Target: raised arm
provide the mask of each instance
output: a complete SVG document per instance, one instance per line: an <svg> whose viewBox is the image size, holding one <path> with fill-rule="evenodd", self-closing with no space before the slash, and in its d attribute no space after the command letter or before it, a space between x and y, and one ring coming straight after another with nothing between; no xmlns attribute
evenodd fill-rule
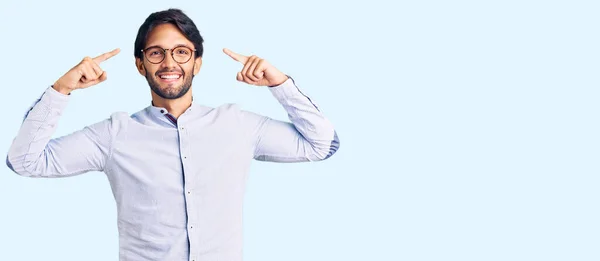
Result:
<svg viewBox="0 0 600 261"><path fill-rule="evenodd" d="M242 111L242 118L245 125L250 131L254 146L254 158L261 161L288 162L320 161L330 157L339 149L339 140L332 124L309 98L299 91L293 80L290 78L281 85L269 88L273 95L285 109L291 122L285 122L276 120L250 112Z"/></svg>
<svg viewBox="0 0 600 261"><path fill-rule="evenodd" d="M18 174L31 177L60 177L76 175L90 171L102 171L105 163L110 153L111 130L116 127L112 120L108 119L63 137L52 139L59 119L69 100L69 95L73 90L89 87L105 80L107 75L99 68L98 64L116 54L118 50L93 58L86 58L79 64L73 68L58 80L53 86L48 88L27 113L21 127L18 132L9 149L6 161L8 167Z"/></svg>
<svg viewBox="0 0 600 261"><path fill-rule="evenodd" d="M331 122L327 119L313 102L299 90L292 79L278 70L265 60L255 56L246 56L235 53L227 49L223 49L226 54L244 65L243 69L237 74L237 80L256 86L268 86L273 95L285 109L291 122L276 121L270 118L242 110L242 120L244 128L247 128L251 135L254 148L254 158L258 160L280 162L295 162L324 160L333 155L339 149L339 140Z"/></svg>

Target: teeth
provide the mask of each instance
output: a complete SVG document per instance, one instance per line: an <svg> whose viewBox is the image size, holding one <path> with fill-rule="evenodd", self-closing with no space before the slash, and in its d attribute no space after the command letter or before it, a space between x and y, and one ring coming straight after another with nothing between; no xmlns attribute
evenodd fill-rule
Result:
<svg viewBox="0 0 600 261"><path fill-rule="evenodd" d="M177 75L161 75L160 78L167 79L177 79L181 76Z"/></svg>

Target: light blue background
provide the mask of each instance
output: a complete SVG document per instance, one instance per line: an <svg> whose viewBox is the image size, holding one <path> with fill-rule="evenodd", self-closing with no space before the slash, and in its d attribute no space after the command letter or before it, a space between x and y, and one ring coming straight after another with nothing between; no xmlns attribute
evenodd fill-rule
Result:
<svg viewBox="0 0 600 261"><path fill-rule="evenodd" d="M310 164L273 164L256 162L251 169L245 207L245 257L246 261L287 260L600 260L599 123L599 5L597 1L411 1L266 1L146 1L40 2L8 0L0 8L0 18L3 125L1 129L0 152L6 153L28 106L59 77L86 56L94 56L120 46L122 53L102 65L109 75L106 83L74 93L55 135L62 136L108 117L114 110L133 113L150 104L149 87L134 67L133 44L139 26L150 13L170 7L180 7L195 21L206 41L203 66L193 85L196 101L212 106L234 102L249 110L283 120L287 115L267 90L237 82L234 76L242 67L221 52L223 46L243 54L258 54L295 79L304 92L313 98L335 125L342 143L339 152L327 161ZM118 247L115 204L106 177L99 172L63 179L33 179L16 176L6 167L0 167L0 260L117 260Z"/></svg>

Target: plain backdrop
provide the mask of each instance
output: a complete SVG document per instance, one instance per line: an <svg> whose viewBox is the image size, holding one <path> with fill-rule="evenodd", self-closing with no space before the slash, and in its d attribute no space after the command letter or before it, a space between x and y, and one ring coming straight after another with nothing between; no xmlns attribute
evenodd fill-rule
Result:
<svg viewBox="0 0 600 261"><path fill-rule="evenodd" d="M285 121L287 114L267 90L235 81L241 66L220 51L225 47L242 54L260 56L294 78L302 91L311 97L334 124L341 140L341 148L332 158L319 163L281 164L256 162L252 165L244 209L244 256L246 261L367 260L491 260L600 260L599 134L600 8L598 1L465 1L317 1L233 0L211 1L3 1L0 7L0 54L2 127L0 131L0 150L5 156L28 107L47 87L86 56L95 56L119 47L123 52L103 64L109 80L89 89L74 92L56 131L56 138L102 120L115 111L137 112L150 104L150 88L134 67L133 44L138 28L150 13L171 7L182 8L195 22L205 40L203 67L193 83L195 101L210 106L236 102L244 109ZM0 167L0 260L118 260L118 240L115 204L107 179L101 172L60 179L34 179L17 176L5 166Z"/></svg>

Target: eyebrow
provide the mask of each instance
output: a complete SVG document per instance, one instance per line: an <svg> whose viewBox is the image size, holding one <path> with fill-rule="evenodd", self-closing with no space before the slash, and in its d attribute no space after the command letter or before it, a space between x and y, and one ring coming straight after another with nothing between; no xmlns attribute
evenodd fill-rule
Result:
<svg viewBox="0 0 600 261"><path fill-rule="evenodd" d="M163 48L162 46L158 45L149 46L143 49L146 50L150 48L157 47L165 49L173 49L179 47L186 47L191 49L194 50L195 48L187 46L189 45L182 44L178 44L173 47L171 48Z"/></svg>

